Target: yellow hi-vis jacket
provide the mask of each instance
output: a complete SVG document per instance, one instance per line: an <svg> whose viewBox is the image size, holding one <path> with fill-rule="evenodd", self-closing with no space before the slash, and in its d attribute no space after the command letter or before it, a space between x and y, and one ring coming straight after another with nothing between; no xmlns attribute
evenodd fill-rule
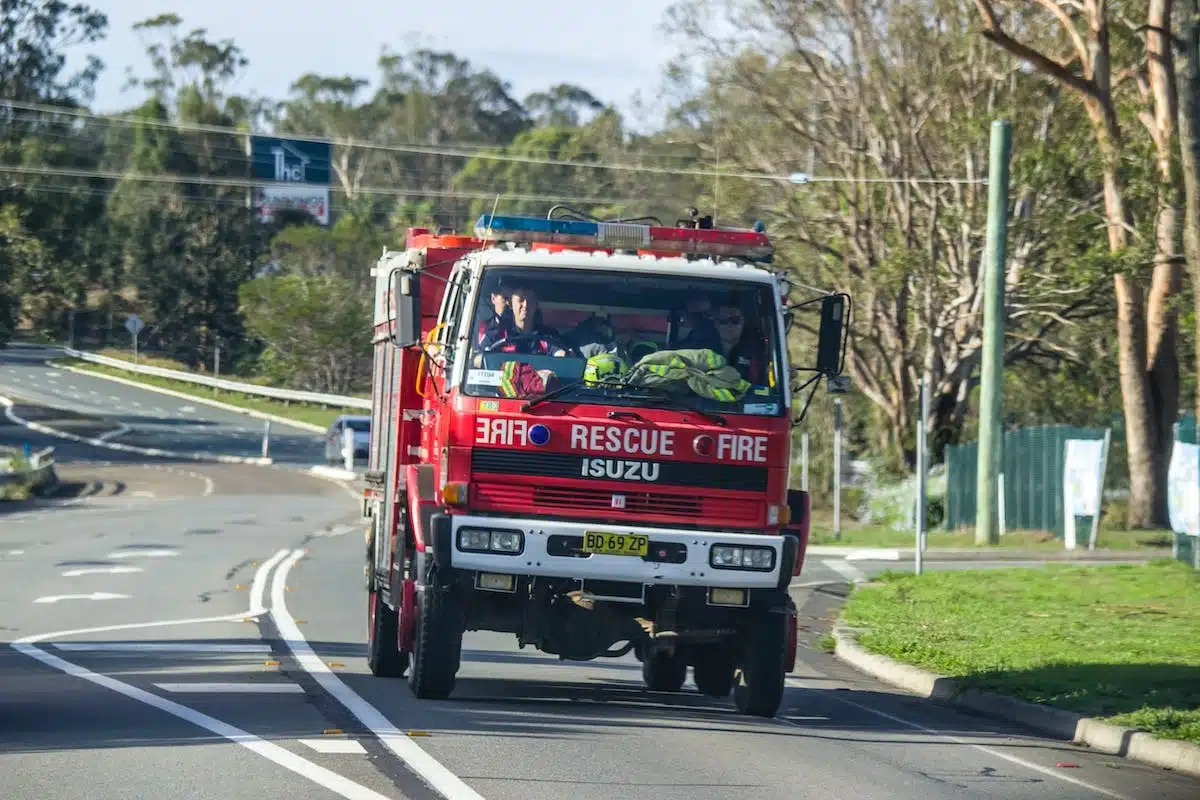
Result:
<svg viewBox="0 0 1200 800"><path fill-rule="evenodd" d="M743 379L736 368L729 365L723 355L709 349L660 350L639 360L626 380L634 385L665 386L684 382L696 395L729 403L739 400L751 387L750 382Z"/></svg>

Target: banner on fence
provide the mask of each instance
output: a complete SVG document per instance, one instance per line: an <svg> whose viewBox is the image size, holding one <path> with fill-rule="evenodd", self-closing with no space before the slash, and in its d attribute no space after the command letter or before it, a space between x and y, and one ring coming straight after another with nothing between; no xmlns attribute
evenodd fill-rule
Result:
<svg viewBox="0 0 1200 800"><path fill-rule="evenodd" d="M1076 517L1093 517L1099 514L1102 500L1104 441L1098 440L1068 439L1065 443L1063 490L1065 535L1065 549L1076 549Z"/></svg>
<svg viewBox="0 0 1200 800"><path fill-rule="evenodd" d="M1168 507L1171 526L1175 532L1200 536L1200 446L1176 440L1173 447L1168 476Z"/></svg>

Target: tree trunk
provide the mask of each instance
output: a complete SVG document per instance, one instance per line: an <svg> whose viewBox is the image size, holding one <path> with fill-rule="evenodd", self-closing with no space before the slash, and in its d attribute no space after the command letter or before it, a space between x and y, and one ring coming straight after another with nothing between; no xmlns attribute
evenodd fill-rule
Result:
<svg viewBox="0 0 1200 800"><path fill-rule="evenodd" d="M1185 256L1192 279L1192 285L1195 308L1196 340L1200 343L1200 0L1183 0L1180 37L1182 51L1177 63L1179 106L1179 138L1185 202L1184 245ZM1200 420L1200 389L1195 394L1195 414ZM1195 371L1200 375L1200 344L1196 349Z"/></svg>

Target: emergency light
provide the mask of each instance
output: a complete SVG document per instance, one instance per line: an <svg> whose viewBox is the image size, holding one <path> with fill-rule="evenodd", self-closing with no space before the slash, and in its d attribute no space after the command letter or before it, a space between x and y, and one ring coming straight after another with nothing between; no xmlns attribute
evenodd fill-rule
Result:
<svg viewBox="0 0 1200 800"><path fill-rule="evenodd" d="M747 230L677 228L621 223L511 216L496 216L484 213L475 224L475 236L480 239L531 244L542 243L604 248L643 250L684 255L726 256L761 262L771 262L774 248L765 233Z"/></svg>

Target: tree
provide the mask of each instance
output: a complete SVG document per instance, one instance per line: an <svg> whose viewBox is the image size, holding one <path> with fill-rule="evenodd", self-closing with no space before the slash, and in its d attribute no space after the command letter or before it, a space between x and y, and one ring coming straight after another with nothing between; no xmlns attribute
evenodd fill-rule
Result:
<svg viewBox="0 0 1200 800"><path fill-rule="evenodd" d="M1138 115L1154 145L1156 174L1156 222L1153 234L1154 261L1148 288L1137 267L1124 268L1113 277L1117 308L1119 357L1130 480L1129 523L1131 527L1161 527L1167 523L1167 472L1179 399L1178 324L1172 298L1180 291L1182 271L1175 249L1177 225L1174 132L1177 115L1171 40L1171 0L1149 0L1142 32L1144 52L1133 48L1137 32L1130 23L1125 29L1114 29L1111 10L1106 0L1086 0L1077 7L1046 0L1037 2L1053 18L1070 43L1083 74L1019 39L997 13L998 1L976 0L985 38L1083 99L1101 159L1109 248L1115 255L1127 254L1134 222L1127 196L1131 177L1126 163L1135 145L1120 116L1120 90L1127 81L1136 80L1143 105ZM1032 19L1017 18L1017 24L1037 25Z"/></svg>
<svg viewBox="0 0 1200 800"><path fill-rule="evenodd" d="M1104 270L1090 247L1088 230L1096 218L1086 171L1089 165L1075 156L1074 120L1058 99L974 40L972 11L954 0L915 0L902 4L876 0L813 0L800 6L760 0L726 0L723 20L712 20L713 3L689 3L675 8L673 23L704 58L708 84L680 104L671 122L693 128L723 169L762 177L757 180L721 179L719 192L722 217L765 217L783 258L804 285L842 289L855 297L854 321L847 357L848 373L876 410L870 447L893 469L911 461L914 446L916 384L923 376L933 393L933 452L958 435L969 413L981 355L982 256L985 232L987 131L994 115L1004 112L1016 121L1018 136L1036 145L1014 164L1014 248L1006 279L1011 321L1004 355L1010 364L1034 357L1059 363L1073 354L1053 338L1059 328L1095 312L1100 295L1094 272ZM799 188L777 176L794 172L815 172L824 181ZM740 32L726 38L713 32L729 28Z"/></svg>

